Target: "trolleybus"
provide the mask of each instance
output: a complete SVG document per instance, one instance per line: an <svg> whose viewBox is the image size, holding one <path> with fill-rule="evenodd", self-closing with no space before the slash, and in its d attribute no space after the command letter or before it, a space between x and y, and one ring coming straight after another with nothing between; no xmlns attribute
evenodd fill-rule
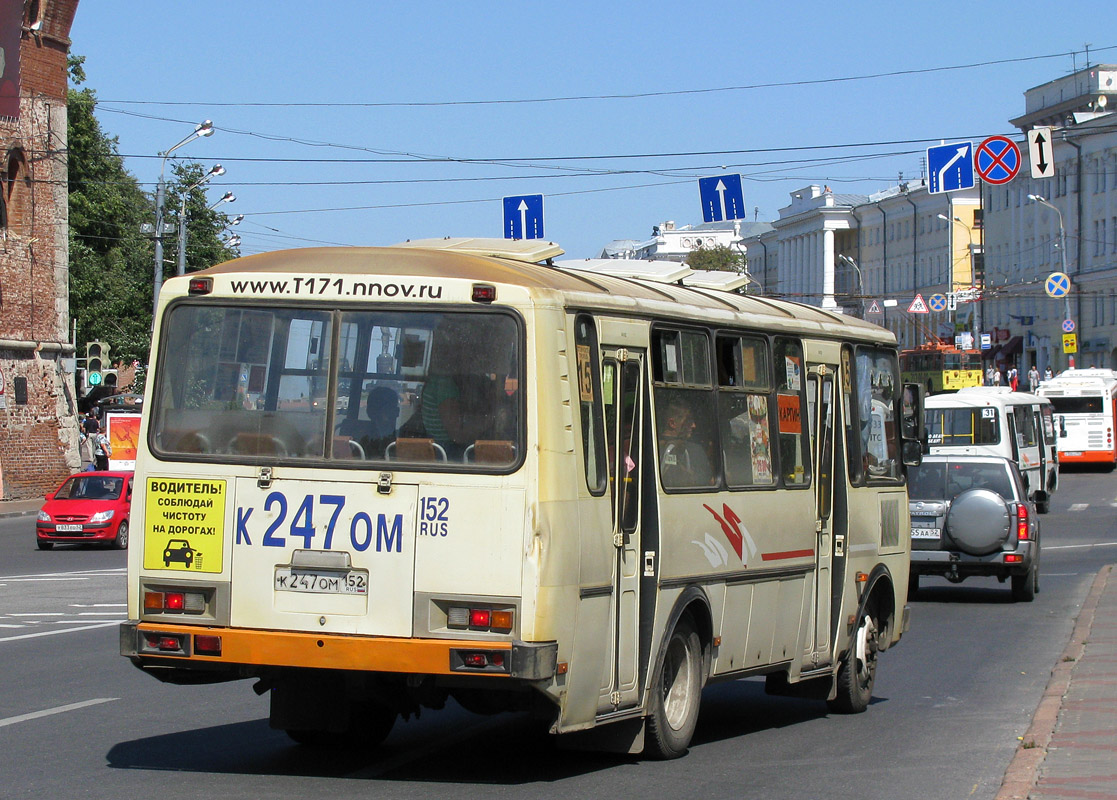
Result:
<svg viewBox="0 0 1117 800"><path fill-rule="evenodd" d="M900 366L903 381L923 385L929 394L958 390L962 388L981 386L983 381L981 352L976 350L962 350L952 345L943 343L929 343L900 352Z"/></svg>
<svg viewBox="0 0 1117 800"><path fill-rule="evenodd" d="M1037 390L1038 394L1051 401L1054 411L1060 463L1096 463L1117 466L1117 446L1114 439L1117 428L1117 373L1109 369L1087 368L1066 370L1053 378L1042 382Z"/></svg>
<svg viewBox="0 0 1117 800"><path fill-rule="evenodd" d="M530 710L575 744L666 758L684 754L696 726L701 689L709 681L764 675L769 692L815 697L841 712L860 712L870 703L879 656L906 630L910 541L904 464L920 460L921 398L900 384L894 335L884 329L816 307L555 266L562 249L548 242L448 239L381 248L304 249L251 256L167 281L160 296L136 479L122 654L159 680L188 684L251 678L270 699L270 723L300 742L376 745L398 719L453 698L471 711Z"/></svg>

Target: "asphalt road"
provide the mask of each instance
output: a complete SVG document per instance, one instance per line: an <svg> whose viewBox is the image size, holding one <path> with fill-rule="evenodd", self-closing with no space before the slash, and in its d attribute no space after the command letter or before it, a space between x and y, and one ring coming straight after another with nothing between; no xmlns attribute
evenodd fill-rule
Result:
<svg viewBox="0 0 1117 800"><path fill-rule="evenodd" d="M1008 588L992 579L971 579L957 586L929 577L913 605L912 628L897 648L883 655L872 707L862 716L829 716L823 703L766 697L757 680L708 687L695 740L687 757L665 763L561 750L528 719L512 715L479 717L454 706L399 725L378 752L359 756L306 751L267 726L267 703L246 682L196 687L166 686L141 673L117 654L117 625L124 617L125 553L108 550L34 550L31 517L0 522L0 798L117 798L169 794L177 798L388 797L537 796L541 791L569 798L610 796L777 798L842 797L923 800L993 797L1068 638L1075 615L1099 567L1117 560L1117 476L1105 473L1067 473L1042 528L1041 593L1031 605L1010 603Z"/></svg>

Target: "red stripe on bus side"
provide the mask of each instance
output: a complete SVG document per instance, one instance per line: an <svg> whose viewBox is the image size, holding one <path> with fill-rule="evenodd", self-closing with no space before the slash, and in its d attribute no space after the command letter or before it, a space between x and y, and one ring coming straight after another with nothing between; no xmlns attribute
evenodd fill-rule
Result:
<svg viewBox="0 0 1117 800"><path fill-rule="evenodd" d="M761 554L762 560L767 561L781 560L795 558L809 557L814 555L813 549L800 550L771 553L765 553Z"/></svg>

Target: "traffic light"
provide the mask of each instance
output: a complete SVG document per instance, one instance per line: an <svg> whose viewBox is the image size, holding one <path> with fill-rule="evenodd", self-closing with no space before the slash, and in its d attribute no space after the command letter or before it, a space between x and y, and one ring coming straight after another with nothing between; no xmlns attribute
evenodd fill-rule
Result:
<svg viewBox="0 0 1117 800"><path fill-rule="evenodd" d="M973 278L973 285L980 287L985 285L985 255L983 251L975 250L972 254Z"/></svg>
<svg viewBox="0 0 1117 800"><path fill-rule="evenodd" d="M108 357L110 346L102 341L93 341L86 344L86 382L90 389L100 385L104 382L106 370L111 364ZM115 371L113 371L113 382L115 385Z"/></svg>

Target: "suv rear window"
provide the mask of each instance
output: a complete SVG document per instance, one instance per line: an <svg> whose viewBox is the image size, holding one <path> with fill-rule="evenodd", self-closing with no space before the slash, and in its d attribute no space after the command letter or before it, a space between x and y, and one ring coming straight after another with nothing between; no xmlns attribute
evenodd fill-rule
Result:
<svg viewBox="0 0 1117 800"><path fill-rule="evenodd" d="M1015 499L1011 476L1005 464L990 462L965 462L925 460L919 467L909 468L909 495L912 500L933 501L951 500L959 494L970 489L984 488L995 492L1005 499Z"/></svg>

